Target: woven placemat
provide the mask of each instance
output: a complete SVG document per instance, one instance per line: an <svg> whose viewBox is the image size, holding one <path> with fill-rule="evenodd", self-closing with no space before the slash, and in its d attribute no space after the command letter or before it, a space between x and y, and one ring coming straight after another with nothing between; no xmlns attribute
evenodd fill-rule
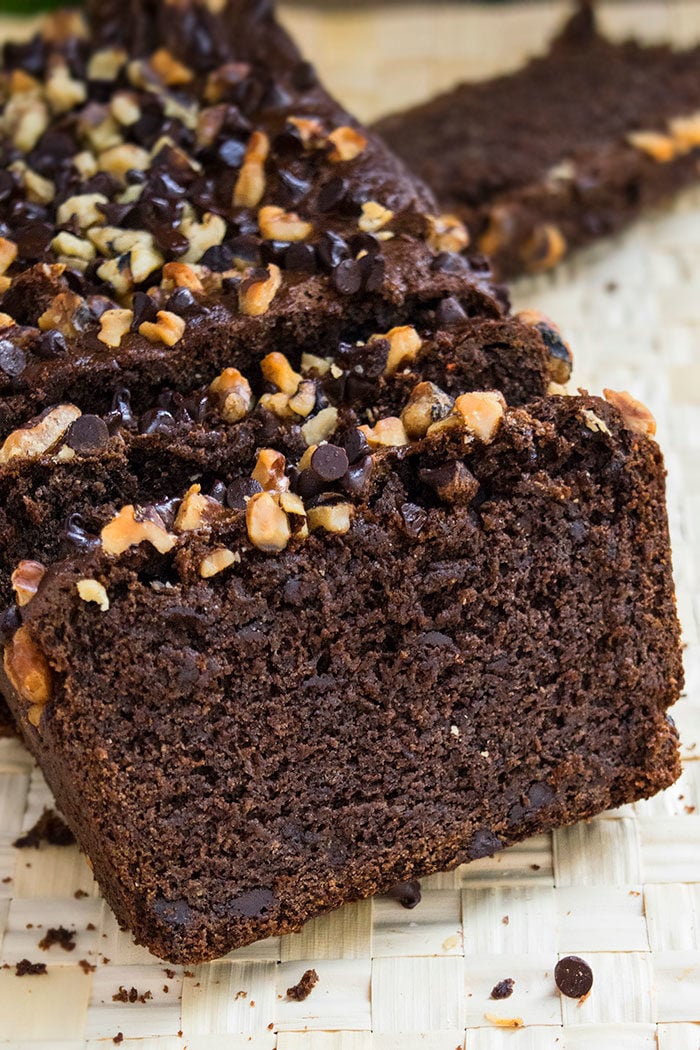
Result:
<svg viewBox="0 0 700 1050"><path fill-rule="evenodd" d="M301 934L255 944L216 963L188 970L162 964L120 932L77 849L42 846L40 850L14 850L12 843L52 802L43 780L19 742L0 741L0 1046L39 1050L90 1050L113 1046L143 1050L553 1050L700 1050L700 349L700 188L615 241L598 245L552 275L515 287L516 306L534 306L557 318L578 353L577 382L597 392L605 385L633 391L654 409L669 468L669 502L680 604L686 643L687 693L674 711L683 742L684 773L677 785L653 800L606 814L586 824L530 840L499 855L423 881L423 901L412 912L385 898L362 902L310 923ZM434 5L330 16L295 8L287 17L333 87L365 117L447 85L468 67L476 75L511 66L542 44L561 16L563 5L556 2L495 9ZM700 3L618 4L605 11L609 27L682 40L700 39ZM552 976L557 958L572 953L587 957L596 975L592 993L584 1004L559 997ZM311 967L320 981L305 1003L291 1002L285 992ZM37 947L48 928L75 930L75 949ZM48 976L17 978L14 965L22 959L47 963ZM511 999L491 1001L491 987L508 976L516 982ZM497 1021L522 1018L523 1029L505 1030Z"/></svg>

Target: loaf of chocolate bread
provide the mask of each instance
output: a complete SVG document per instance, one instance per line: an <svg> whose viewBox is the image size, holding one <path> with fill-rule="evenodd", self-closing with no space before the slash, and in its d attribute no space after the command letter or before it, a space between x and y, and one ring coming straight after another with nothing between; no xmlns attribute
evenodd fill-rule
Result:
<svg viewBox="0 0 700 1050"><path fill-rule="evenodd" d="M544 57L536 58L520 71L490 81L465 83L426 103L381 120L374 129L434 189L442 205L468 224L475 246L489 255L500 277L546 271L578 247L622 228L641 213L697 180L700 155L700 47L680 51L664 46L643 46L634 42L612 44L596 31L592 4L582 0L578 11Z"/></svg>

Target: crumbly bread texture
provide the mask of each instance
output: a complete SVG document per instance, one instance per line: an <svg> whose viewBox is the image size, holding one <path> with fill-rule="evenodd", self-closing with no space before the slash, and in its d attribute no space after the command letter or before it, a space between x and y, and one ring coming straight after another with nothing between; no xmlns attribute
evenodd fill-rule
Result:
<svg viewBox="0 0 700 1050"><path fill-rule="evenodd" d="M640 213L697 180L700 151L700 48L677 52L668 47L610 43L596 31L592 5L585 0L546 56L537 58L519 72L482 83L465 83L427 103L381 120L374 128L434 190L442 205L468 223L475 245L488 255L501 278L548 270L578 247L620 229Z"/></svg>
<svg viewBox="0 0 700 1050"><path fill-rule="evenodd" d="M665 712L678 695L682 677L664 501L664 469L648 415L630 398L552 397L523 408L507 408L495 394L459 397L449 414L411 441L381 445L387 426L348 431L287 470L269 449L253 470L259 484L234 507L192 489L167 507L126 507L102 530L99 545L46 568L4 653L4 687L12 708L117 916L157 955L182 962L213 958L256 938L297 929L313 914L425 874L492 853L525 837L655 792L671 783L679 772L676 733ZM354 468L362 484L347 485Z"/></svg>
<svg viewBox="0 0 700 1050"><path fill-rule="evenodd" d="M245 0L152 0L128 4L94 0L83 15L58 12L33 41L4 45L0 134L5 169L0 175L0 601L10 601L10 573L21 558L54 559L66 535L65 519L87 514L97 526L125 499L153 502L162 490L180 491L186 470L225 482L278 433L283 448L300 441L301 428L330 405L356 413L358 422L400 412L417 381L436 382L445 393L499 388L510 404L523 404L569 376L571 356L546 324L510 315L504 291L491 283L487 265L464 254L469 234L460 222L440 214L431 195L374 136L360 127L319 85L315 73L274 19L270 4ZM282 392L259 363L273 353L286 355L285 390L310 354L331 375L296 392ZM232 372L241 371L250 390L240 401ZM0 733L11 726L3 708Z"/></svg>

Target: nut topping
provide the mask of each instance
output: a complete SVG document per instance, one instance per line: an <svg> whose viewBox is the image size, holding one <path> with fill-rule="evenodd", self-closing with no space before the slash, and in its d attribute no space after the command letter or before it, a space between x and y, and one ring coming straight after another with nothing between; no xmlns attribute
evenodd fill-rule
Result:
<svg viewBox="0 0 700 1050"><path fill-rule="evenodd" d="M103 549L108 555L119 556L131 547L140 545L143 541L151 543L159 553L164 554L172 550L176 542L176 537L168 532L160 519L156 520L156 515L150 518L137 514L133 505L127 505L120 510L116 517L101 530L101 541Z"/></svg>
<svg viewBox="0 0 700 1050"><path fill-rule="evenodd" d="M306 240L313 232L313 227L311 223L303 220L294 212L285 212L283 208L272 206L265 206L258 212L258 222L261 234L266 239L294 243Z"/></svg>
<svg viewBox="0 0 700 1050"><path fill-rule="evenodd" d="M328 406L309 419L301 428L302 436L307 445L317 445L326 440L334 433L338 424L338 409L332 406Z"/></svg>
<svg viewBox="0 0 700 1050"><path fill-rule="evenodd" d="M291 538L291 530L289 521L285 512L279 505L274 496L267 492L261 492L253 495L248 501L246 508L246 523L248 535L251 542L256 548L267 553L274 553L283 551L287 546Z"/></svg>
<svg viewBox="0 0 700 1050"><path fill-rule="evenodd" d="M36 593L47 570L43 564L37 561L23 560L18 565L12 574L11 579L12 586L15 593L18 606L22 607L28 604Z"/></svg>
<svg viewBox="0 0 700 1050"><path fill-rule="evenodd" d="M27 626L20 626L6 646L4 653L4 667L6 675L17 692L31 706L27 717L32 725L38 726L43 708L52 697L52 674L46 657L32 637Z"/></svg>
<svg viewBox="0 0 700 1050"><path fill-rule="evenodd" d="M652 437L656 434L657 427L655 418L648 408L640 401L634 398L630 393L625 391L619 392L604 388L603 393L605 398L612 406L618 410L627 429L637 433Z"/></svg>
<svg viewBox="0 0 700 1050"><path fill-rule="evenodd" d="M200 278L193 267L181 262L169 262L164 265L161 286L168 290L175 288L186 288L194 294L200 294L204 292L204 287Z"/></svg>
<svg viewBox="0 0 700 1050"><path fill-rule="evenodd" d="M670 163L676 155L676 143L673 137L656 131L638 131L627 134L627 142L633 147L659 163Z"/></svg>
<svg viewBox="0 0 700 1050"><path fill-rule="evenodd" d="M182 86L191 82L194 76L192 70L180 63L170 51L165 48L160 48L151 56L150 67L163 84L170 87Z"/></svg>
<svg viewBox="0 0 700 1050"><path fill-rule="evenodd" d="M227 368L212 382L209 388L209 393L216 399L219 413L224 421L228 423L235 423L244 418L250 410L253 398L250 385L245 377L236 368Z"/></svg>
<svg viewBox="0 0 700 1050"><path fill-rule="evenodd" d="M453 399L433 383L424 381L414 387L409 400L401 414L401 420L409 438L416 440L425 436L430 426L448 416L453 408Z"/></svg>
<svg viewBox="0 0 700 1050"><path fill-rule="evenodd" d="M389 351L385 372L389 375L394 374L402 365L414 362L422 346L422 341L415 328L408 326L400 326L392 329L384 335L372 335L370 342L380 339L389 341Z"/></svg>
<svg viewBox="0 0 700 1050"><path fill-rule="evenodd" d="M196 484L191 486L181 502L173 528L175 532L179 533L196 530L205 527L222 512L222 504L211 497L202 495L200 485Z"/></svg>
<svg viewBox="0 0 700 1050"><path fill-rule="evenodd" d="M225 548L219 548L204 556L200 563L199 572L200 576L205 579L209 579L235 564L241 561L240 554L229 549Z"/></svg>
<svg viewBox="0 0 700 1050"><path fill-rule="evenodd" d="M330 161L334 163L352 161L364 151L368 143L367 138L357 130L349 126L340 126L331 132L327 137L327 142L333 147L328 155Z"/></svg>
<svg viewBox="0 0 700 1050"><path fill-rule="evenodd" d="M281 352L271 352L261 360L261 371L266 381L271 383L284 393L290 397L296 393L302 381L302 376L293 370L287 358Z"/></svg>
<svg viewBox="0 0 700 1050"><path fill-rule="evenodd" d="M76 311L83 305L83 300L75 293L71 291L64 291L55 296L47 308L38 319L38 326L42 331L57 330L65 337L69 338L75 335L76 330L73 321Z"/></svg>
<svg viewBox="0 0 700 1050"><path fill-rule="evenodd" d="M464 394L458 397L455 402L454 410L462 419L466 429L483 442L488 444L493 440L504 416L506 404L502 394L498 391L484 391Z"/></svg>
<svg viewBox="0 0 700 1050"><path fill-rule="evenodd" d="M281 271L277 265L271 264L260 271L256 271L243 280L239 288L239 306L243 314L254 317L262 316L267 312L281 285L282 281ZM258 273L265 276L257 277Z"/></svg>
<svg viewBox="0 0 700 1050"><path fill-rule="evenodd" d="M257 458L256 465L252 473L252 478L259 483L263 490L279 494L287 491L290 486L290 479L285 475L286 465L285 455L270 448L260 450Z"/></svg>
<svg viewBox="0 0 700 1050"><path fill-rule="evenodd" d="M463 251L470 243L469 234L465 226L458 217L452 214L444 214L439 216L428 216L429 226L429 234L427 240L428 245L436 252L450 252L457 253Z"/></svg>
<svg viewBox="0 0 700 1050"><path fill-rule="evenodd" d="M256 208L264 195L266 182L264 166L270 150L269 138L264 132L254 131L251 136L247 147L243 163L235 187L233 197L233 203L235 207Z"/></svg>
<svg viewBox="0 0 700 1050"><path fill-rule="evenodd" d="M143 322L139 327L139 333L152 343L162 343L170 347L174 346L182 337L185 331L186 323L184 319L178 315L161 309L157 314L157 322Z"/></svg>
<svg viewBox="0 0 700 1050"><path fill-rule="evenodd" d="M74 405L67 404L57 406L9 435L0 449L0 464L4 464L16 457L31 459L38 458L50 449L66 432L74 421L81 416L81 411Z"/></svg>
<svg viewBox="0 0 700 1050"><path fill-rule="evenodd" d="M121 344L122 339L129 333L133 321L134 315L132 310L115 308L105 311L100 318L100 331L96 337L106 345L113 348L118 348Z"/></svg>
<svg viewBox="0 0 700 1050"><path fill-rule="evenodd" d="M346 534L350 529L352 516L354 509L352 505L347 503L339 503L328 505L322 505L308 509L308 524L311 532L321 529L333 534Z"/></svg>
<svg viewBox="0 0 700 1050"><path fill-rule="evenodd" d="M103 584L94 579L82 579L75 584L80 597L83 601L95 603L99 606L101 611L105 612L109 610L110 604L107 592Z"/></svg>
<svg viewBox="0 0 700 1050"><path fill-rule="evenodd" d="M15 260L18 253L17 245L10 240L4 237L0 237L0 274L4 275Z"/></svg>
<svg viewBox="0 0 700 1050"><path fill-rule="evenodd" d="M373 428L363 425L358 428L366 438L370 448L389 447L399 447L409 444L410 440L407 434L401 419L397 417L387 417L378 421Z"/></svg>
<svg viewBox="0 0 700 1050"><path fill-rule="evenodd" d="M362 215L358 223L359 228L362 232L369 233L375 233L387 225L393 217L393 212L379 203L374 201L369 201L362 205Z"/></svg>
<svg viewBox="0 0 700 1050"><path fill-rule="evenodd" d="M555 266L564 256L567 250L567 243L561 231L555 226L551 224L543 224L535 229L530 237L522 247L521 255L526 269L531 273L545 272Z"/></svg>

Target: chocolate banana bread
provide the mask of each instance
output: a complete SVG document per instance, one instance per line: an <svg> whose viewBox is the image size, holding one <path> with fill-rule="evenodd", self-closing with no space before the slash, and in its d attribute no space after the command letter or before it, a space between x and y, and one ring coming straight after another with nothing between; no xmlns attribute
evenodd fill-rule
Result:
<svg viewBox="0 0 700 1050"><path fill-rule="evenodd" d="M482 83L464 83L427 103L381 120L374 129L434 189L442 205L467 222L475 247L489 255L500 277L548 270L577 247L622 228L639 214L697 180L700 155L700 48L674 52L671 47L609 42L596 31L592 5L584 1L546 56L535 59L519 72Z"/></svg>
<svg viewBox="0 0 700 1050"><path fill-rule="evenodd" d="M21 618L5 645L3 688L24 735L119 920L159 956L181 963L213 958L256 938L297 929L313 914L416 877L494 852L524 837L656 792L679 773L676 733L665 711L678 695L682 677L664 501L664 470L649 414L627 395L550 397L523 408L505 407L500 393L470 393L451 400L423 382L398 417L337 430L332 442L311 443L299 460L263 448L252 471L223 492L205 496L197 485L159 506L123 506L90 547L47 566L24 566L15 575Z"/></svg>

